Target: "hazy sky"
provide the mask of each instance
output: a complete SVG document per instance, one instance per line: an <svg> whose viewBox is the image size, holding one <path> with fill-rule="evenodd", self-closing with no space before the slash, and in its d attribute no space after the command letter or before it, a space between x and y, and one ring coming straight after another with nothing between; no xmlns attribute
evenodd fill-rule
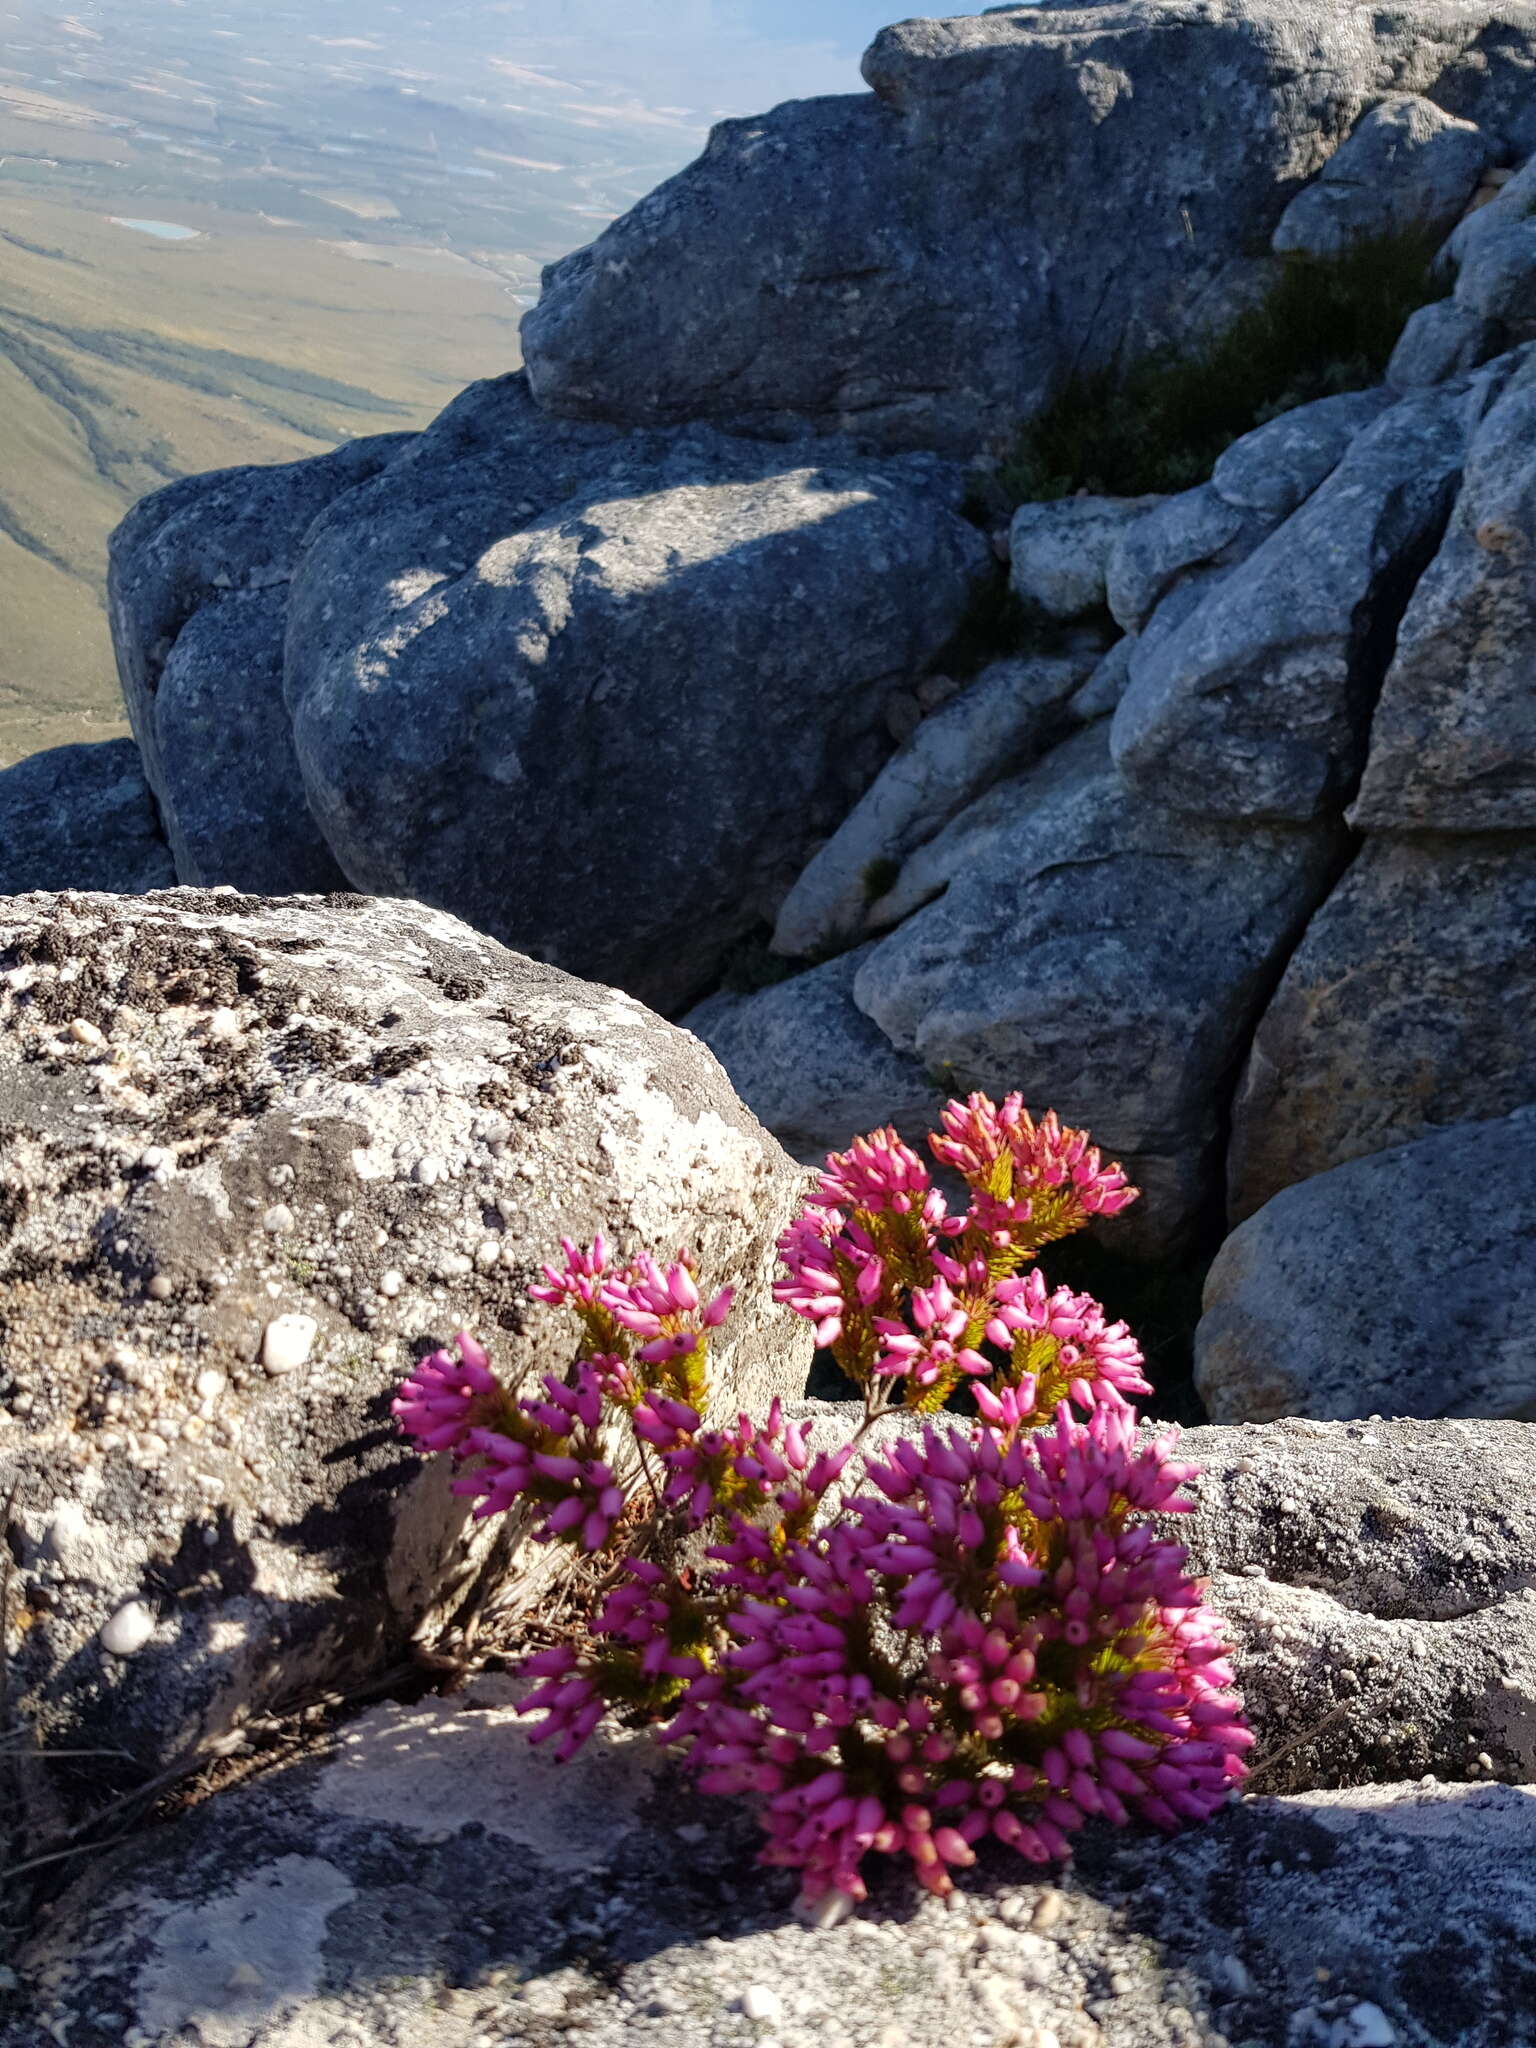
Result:
<svg viewBox="0 0 1536 2048"><path fill-rule="evenodd" d="M756 111L784 98L861 90L857 59L880 27L913 14L963 14L983 11L977 4L912 5L912 0L493 0L480 16L481 28L500 27L524 47L530 63L550 62L624 77L649 99L668 88L683 103ZM479 14L484 0L459 0L465 11Z"/></svg>

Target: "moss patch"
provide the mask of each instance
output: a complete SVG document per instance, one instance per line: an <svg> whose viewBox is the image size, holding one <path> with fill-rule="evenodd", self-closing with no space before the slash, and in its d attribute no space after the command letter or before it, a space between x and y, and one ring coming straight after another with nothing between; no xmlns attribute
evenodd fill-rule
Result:
<svg viewBox="0 0 1536 2048"><path fill-rule="evenodd" d="M1437 244L1420 229L1359 244L1345 256L1325 261L1293 253L1277 260L1274 280L1266 295L1202 350L1153 354L1131 367L1078 371L1064 379L1040 413L1027 423L992 479L993 494L1009 506L1067 496L1080 489L1117 496L1183 490L1203 480L1226 447L1253 427L1309 401L1377 383L1409 315L1444 291L1431 272Z"/></svg>

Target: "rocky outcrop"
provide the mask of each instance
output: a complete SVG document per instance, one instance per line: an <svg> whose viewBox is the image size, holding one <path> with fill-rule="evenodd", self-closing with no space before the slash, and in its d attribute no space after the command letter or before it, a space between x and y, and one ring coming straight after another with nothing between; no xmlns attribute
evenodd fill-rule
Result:
<svg viewBox="0 0 1536 2048"><path fill-rule="evenodd" d="M1529 1025L1536 996L1536 838L1488 834L1408 840L1371 838L1307 929L1255 1034L1233 1115L1228 1184L1233 1220L1245 1218L1284 1187L1441 1126L1499 1116L1536 1100L1536 1049Z"/></svg>
<svg viewBox="0 0 1536 2048"><path fill-rule="evenodd" d="M66 888L100 889L130 895L172 886L177 877L145 778L138 748L127 739L51 748L0 772L0 895Z"/></svg>
<svg viewBox="0 0 1536 2048"><path fill-rule="evenodd" d="M1196 1350L1196 1381L1213 1417L1261 1421L1287 1413L1332 1418L1372 1414L1536 1417L1536 1181L1531 1162L1536 1110L1526 1109L1500 1120L1460 1124L1287 1186L1225 1241L1209 1276Z"/></svg>
<svg viewBox="0 0 1536 2048"><path fill-rule="evenodd" d="M15 1560L9 1698L43 1742L111 1754L27 1772L37 1825L238 1743L276 1709L373 1681L496 1610L513 1616L548 1577L549 1553L465 1540L465 1506L392 1430L388 1398L414 1358L468 1326L515 1375L565 1365L568 1349L557 1319L528 1308L525 1289L561 1235L666 1250L688 1241L712 1277L738 1284L744 1305L716 1362L723 1411L802 1391L810 1356L801 1324L767 1305L774 1246L804 1179L740 1106L712 1057L629 999L519 958L440 912L357 897L282 902L183 891L135 900L90 896L0 901L0 1477Z"/></svg>
<svg viewBox="0 0 1536 2048"><path fill-rule="evenodd" d="M227 470L186 478L141 500L112 537L108 598L120 680L129 718L183 880L286 891L345 886L306 805L281 696L284 597L307 531L327 503L385 469L412 441L408 434L361 439L304 462Z"/></svg>
<svg viewBox="0 0 1536 2048"><path fill-rule="evenodd" d="M994 784L1030 766L1078 721L1069 703L1098 665L1098 643L1090 637L1080 651L1010 659L990 665L971 685L924 720L800 876L779 907L773 938L774 951L792 957L809 957L862 936L873 907L892 885L903 861Z"/></svg>
<svg viewBox="0 0 1536 2048"><path fill-rule="evenodd" d="M295 2048L300 2040L410 2041L421 2048L579 2037L599 2048L744 2048L768 2029L787 2047L1006 2040L1041 2048L1208 2048L1233 2039L1321 2048L1525 2048L1536 1928L1536 1796L1508 1781L1536 1726L1530 1642L1531 1430L1514 1425L1402 1424L1332 1429L1297 1422L1268 1429L1192 1431L1186 1443L1207 1466L1199 1512L1184 1523L1202 1569L1221 1558L1261 1741L1255 1793L1177 1839L1089 1828L1070 1869L1036 1876L1003 1855L987 1856L952 1903L914 1905L907 1882L876 1872L873 1900L851 1917L808 1928L791 1915L792 1878L751 1868L755 1830L733 1803L703 1798L668 1770L644 1732L608 1728L568 1767L528 1748L506 1680L480 1676L456 1697L378 1707L340 1729L322 1752L228 1790L84 1871L24 1952L2 2048L24 2048L62 2029L84 2048L146 2048L184 2033L223 2048ZM1448 1661L1497 1615L1529 1631L1519 1655L1473 1654L1459 1675ZM1405 1756L1416 1782L1382 1782L1379 1772Z"/></svg>
<svg viewBox="0 0 1536 2048"><path fill-rule="evenodd" d="M1326 887L1339 847L1329 828L1227 828L1150 804L1127 790L1108 762L1101 728L1067 744L1035 773L986 797L989 831L966 844L942 898L911 917L867 956L854 983L854 1000L899 1050L913 1055L957 1092L979 1086L997 1094L1026 1081L1033 1100L1090 1129L1148 1192L1112 1229L1122 1243L1147 1251L1167 1248L1188 1233L1206 1190L1222 1077L1240 1053L1272 972ZM949 829L958 850L964 815Z"/></svg>
<svg viewBox="0 0 1536 2048"><path fill-rule="evenodd" d="M179 876L265 889L360 888L435 902L505 942L686 1015L790 1148L811 1158L868 1124L920 1121L938 1090L1019 1087L1091 1126L1148 1190L1110 1234L1141 1255L1215 1243L1224 1196L1239 1219L1294 1182L1452 1122L1513 1112L1536 1089L1525 1029L1535 743L1527 707L1533 346L1536 31L1524 5L1424 0L1390 11L1301 0L1119 0L897 25L869 53L870 92L722 125L699 161L550 273L527 327L529 373L473 386L422 434L362 444L312 463L190 480L140 506L116 542L111 592L127 696ZM1384 383L1359 391L1358 335L1297 371L1313 403L1247 405L1252 426L1174 496L1008 505L1013 430L1067 370L1085 373L1084 476L1100 451L1096 372L1259 311L1275 279L1398 230L1446 235L1434 304L1410 321ZM804 971L750 994L765 937ZM1345 816L1366 839L1346 876Z"/></svg>
<svg viewBox="0 0 1536 2048"><path fill-rule="evenodd" d="M1416 588L1397 635L1396 650L1372 721L1369 757L1351 821L1363 830L1470 832L1536 828L1536 696L1530 681L1536 658L1536 391L1522 383L1494 406L1471 444L1462 488L1444 544Z"/></svg>
<svg viewBox="0 0 1536 2048"><path fill-rule="evenodd" d="M1363 764L1371 705L1415 578L1437 547L1457 489L1469 437L1496 395L1508 366L1436 393L1403 399L1358 436L1330 477L1175 634L1133 665L1129 686L1114 718L1115 762L1135 785L1161 800L1217 817L1306 820L1341 802L1352 790Z"/></svg>
<svg viewBox="0 0 1536 2048"><path fill-rule="evenodd" d="M966 454L1035 409L1065 370L1124 360L1152 343L1190 340L1252 283L1251 253L1373 104L1389 102L1351 152L1356 162L1413 139L1413 202L1443 211L1460 175L1471 192L1480 151L1536 147L1527 83L1536 34L1521 7L1424 3L1385 11L1313 0L1130 1L1064 10L1010 9L958 20L904 22L876 37L863 66L873 94L792 104L755 119L721 123L700 160L644 200L591 246L552 266L522 332L534 393L553 412L584 418L662 423L695 418L756 432L849 430L877 446L931 446ZM1071 220L1074 260L1059 261L1062 223ZM1445 123L1446 114L1481 125L1482 138Z"/></svg>
<svg viewBox="0 0 1536 2048"><path fill-rule="evenodd" d="M1414 95L1392 95L1370 109L1318 175L1287 207L1272 238L1275 251L1324 259L1340 255L1359 243L1416 230L1432 243L1456 225L1490 159L1490 140L1474 123L1455 119L1430 101Z"/></svg>

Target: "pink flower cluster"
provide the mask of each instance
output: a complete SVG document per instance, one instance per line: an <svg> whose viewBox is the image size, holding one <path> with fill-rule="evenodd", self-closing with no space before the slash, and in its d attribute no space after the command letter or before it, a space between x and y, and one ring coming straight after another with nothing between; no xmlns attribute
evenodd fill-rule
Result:
<svg viewBox="0 0 1536 2048"><path fill-rule="evenodd" d="M581 1639L530 1656L525 1707L561 1760L574 1756L610 1708L659 1726L712 1792L750 1798L763 1818L766 1861L799 1870L806 1893L863 1897L870 1854L902 1855L925 1887L943 1893L989 1837L1039 1864L1061 1859L1088 1820L1172 1827L1212 1815L1242 1775L1247 1733L1219 1626L1185 1569L1185 1552L1146 1518L1186 1511L1191 1468L1170 1436L1141 1441L1130 1400L1149 1391L1135 1341L1092 1300L1020 1270L1044 1243L1135 1198L1118 1166L1105 1167L1084 1134L976 1095L947 1109L933 1152L968 1183L969 1206L952 1216L921 1158L886 1130L829 1159L818 1190L782 1241L779 1299L807 1319L865 1395L864 1435L894 1394L915 1411L935 1411L962 1381L972 1390L980 1421L883 1431L845 1487L857 1439L821 1455L776 1401L763 1421L710 1419L706 1344L731 1307L729 1289L706 1301L686 1255L664 1270L646 1257L616 1269L600 1239L588 1252L568 1242L534 1298L575 1312L584 1339L567 1375L549 1374L531 1399L503 1393L471 1338L419 1365L395 1405L403 1427L428 1451L446 1452L468 1467L455 1483L485 1516L520 1503L539 1538L612 1553L614 1570Z"/></svg>
<svg viewBox="0 0 1536 2048"><path fill-rule="evenodd" d="M1062 1289L1048 1295L1039 1271L1018 1275L1043 1245L1080 1227L1092 1215L1115 1215L1137 1197L1118 1165L1105 1166L1083 1132L1062 1127L1053 1112L1036 1125L1015 1094L997 1107L979 1093L943 1112L944 1133L929 1140L936 1158L964 1179L971 1199L963 1213L951 1214L923 1161L889 1128L857 1140L847 1153L830 1156L816 1192L779 1244L785 1277L775 1286L775 1298L814 1323L818 1345L830 1349L845 1373L869 1393L881 1382L905 1382L908 1404L936 1413L964 1380L994 1382L994 1397L1013 1421L1046 1424L1063 1398L1082 1410L1149 1391L1138 1350L1123 1324L1108 1325L1096 1303Z"/></svg>

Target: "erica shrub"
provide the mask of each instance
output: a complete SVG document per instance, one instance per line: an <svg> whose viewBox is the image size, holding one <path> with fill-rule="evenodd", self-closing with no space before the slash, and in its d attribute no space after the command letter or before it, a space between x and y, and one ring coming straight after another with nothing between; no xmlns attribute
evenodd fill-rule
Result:
<svg viewBox="0 0 1536 2048"><path fill-rule="evenodd" d="M929 1148L966 1185L967 1207L953 1215L922 1158L886 1129L829 1158L816 1192L782 1239L777 1299L807 1320L864 1397L864 1423L850 1441L820 1453L780 1406L727 1427L708 1424L708 1342L731 1310L731 1290L706 1295L685 1252L670 1266L567 1243L533 1296L572 1315L581 1332L572 1366L521 1399L501 1385L469 1335L415 1369L394 1408L422 1449L451 1456L480 1517L518 1508L536 1538L608 1555L614 1572L580 1639L527 1658L534 1739L571 1758L610 1708L653 1724L697 1773L703 1790L750 1799L767 1833L763 1860L799 1870L806 1897L862 1896L869 1852L904 1855L925 1887L943 1893L989 1835L1036 1864L1060 1860L1088 1816L1173 1827L1208 1817L1229 1795L1249 1742L1220 1628L1185 1569L1186 1553L1146 1519L1187 1510L1193 1467L1177 1459L1175 1434L1141 1441L1130 1399L1149 1391L1136 1342L1089 1297L1049 1287L1033 1261L1042 1247L1137 1198L1118 1166L1104 1164L1084 1133L976 1095L948 1106ZM874 1419L896 1403L922 1417L862 1448ZM978 1419L933 1420L962 1383L972 1390Z"/></svg>

